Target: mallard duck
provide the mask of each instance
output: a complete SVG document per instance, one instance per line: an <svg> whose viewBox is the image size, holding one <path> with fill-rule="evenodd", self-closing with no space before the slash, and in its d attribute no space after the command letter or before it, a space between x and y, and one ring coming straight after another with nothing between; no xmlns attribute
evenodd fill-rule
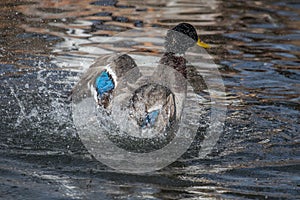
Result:
<svg viewBox="0 0 300 200"><path fill-rule="evenodd" d="M72 91L77 94L73 100L76 102L85 97L93 96L97 105L101 106L104 108L109 108L111 102L114 97L114 92L119 82L126 73L133 73L134 70L138 70L136 63L128 54L123 54L112 57L106 56L97 59L95 63L90 67ZM152 83L148 83L135 90L128 106L131 112L131 117L141 129L152 128L154 127L161 131L165 130L165 128L171 125L174 121L178 120L179 115L176 115L176 105L180 105L176 101L175 94L167 87ZM167 32L165 44L164 46L166 51L159 62L163 66L167 66L174 69L182 74L184 78L188 78L188 70L186 65L187 61L182 56L188 49L196 44L207 49L209 46L201 41L198 37L196 30L193 26L187 23L181 23L176 26Z"/></svg>
<svg viewBox="0 0 300 200"><path fill-rule="evenodd" d="M188 23L181 23L176 26L168 31L165 40L164 46L166 50L159 62L159 63L175 69L183 75L189 82L192 86L196 94L203 91L203 90L207 89L205 82L202 77L197 71L193 65L187 65L187 61L184 57L185 52L190 48L196 45L205 48L210 48L210 46L202 41L198 36L195 27Z"/></svg>
<svg viewBox="0 0 300 200"><path fill-rule="evenodd" d="M179 93L185 93L186 88L185 81L188 80L197 94L207 88L204 80L201 75L197 74L197 70L191 65L188 66L186 60L183 55L188 49L196 44L201 47L206 48L210 48L210 46L200 40L195 29L191 24L185 23L181 23L168 31L164 43L165 52L159 62L158 69L153 75L154 83L156 79L159 83L163 83L172 87L172 84L178 84L173 89ZM132 108L135 117L141 127L151 127L153 126L160 127L160 131L167 127L175 121L179 119L182 107L181 103L182 99L175 98L176 95L166 87L160 87L154 84L144 86L137 90L133 99ZM182 76L178 76L170 69L174 69L179 72ZM175 78L171 84L170 76ZM186 80L181 79L183 75Z"/></svg>

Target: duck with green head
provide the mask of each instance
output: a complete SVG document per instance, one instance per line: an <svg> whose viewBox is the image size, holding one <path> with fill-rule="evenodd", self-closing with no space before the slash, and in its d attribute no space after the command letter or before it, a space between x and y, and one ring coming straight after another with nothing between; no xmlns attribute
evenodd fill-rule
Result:
<svg viewBox="0 0 300 200"><path fill-rule="evenodd" d="M184 57L184 55L188 50L190 48L196 45L206 49L211 47L202 41L198 36L195 27L188 23L181 23L169 30L168 31L165 40L164 46L166 51L159 62L162 64L175 69L183 75L191 85L196 93L199 93L208 88L207 87L202 77L197 71L195 67L191 65L188 65L187 61Z"/></svg>

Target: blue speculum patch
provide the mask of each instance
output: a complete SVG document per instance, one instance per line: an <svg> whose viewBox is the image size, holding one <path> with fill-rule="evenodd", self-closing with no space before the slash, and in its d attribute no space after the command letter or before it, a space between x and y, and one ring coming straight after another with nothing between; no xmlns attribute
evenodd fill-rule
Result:
<svg viewBox="0 0 300 200"><path fill-rule="evenodd" d="M96 89L99 95L102 96L103 94L108 92L112 90L113 88L114 90L114 86L115 86L113 81L111 77L107 71L103 71L96 79L95 83L96 87Z"/></svg>
<svg viewBox="0 0 300 200"><path fill-rule="evenodd" d="M148 113L141 126L143 128L144 128L150 125L151 126L153 126L154 125L159 113L159 110L155 110L153 111L149 113Z"/></svg>

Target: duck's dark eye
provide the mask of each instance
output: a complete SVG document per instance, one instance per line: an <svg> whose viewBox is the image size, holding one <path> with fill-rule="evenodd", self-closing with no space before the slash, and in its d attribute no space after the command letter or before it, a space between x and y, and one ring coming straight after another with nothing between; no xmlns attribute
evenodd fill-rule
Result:
<svg viewBox="0 0 300 200"><path fill-rule="evenodd" d="M104 93L106 93L110 91L115 88L114 82L112 78L108 72L107 71L103 71L96 79L95 83L97 92L101 97Z"/></svg>

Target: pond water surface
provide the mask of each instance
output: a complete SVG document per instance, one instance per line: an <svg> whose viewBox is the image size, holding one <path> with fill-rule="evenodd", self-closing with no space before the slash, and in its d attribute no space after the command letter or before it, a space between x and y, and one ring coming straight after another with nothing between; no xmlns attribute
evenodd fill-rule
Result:
<svg viewBox="0 0 300 200"><path fill-rule="evenodd" d="M0 112L1 116L0 135L0 199L217 199L300 199L300 167L299 163L300 125L300 3L296 1L281 1L277 0L261 1L213 0L209 1L169 0L154 1L120 0L49 0L3 0L0 4ZM101 45L101 41L120 32L138 28L156 27L169 28L181 22L188 22L197 27L200 37L213 47L207 50L216 63L224 81L226 93L222 104L228 106L224 130L213 150L205 159L198 157L197 151L200 145L201 135L195 138L195 144L177 161L165 168L158 171L144 174L131 174L121 173L102 164L89 153L81 142L72 120L71 102L68 98L74 86L82 74L97 56L110 52L127 50L121 43L117 46ZM157 44L145 41L134 47L138 49L147 48L155 48Z"/></svg>

